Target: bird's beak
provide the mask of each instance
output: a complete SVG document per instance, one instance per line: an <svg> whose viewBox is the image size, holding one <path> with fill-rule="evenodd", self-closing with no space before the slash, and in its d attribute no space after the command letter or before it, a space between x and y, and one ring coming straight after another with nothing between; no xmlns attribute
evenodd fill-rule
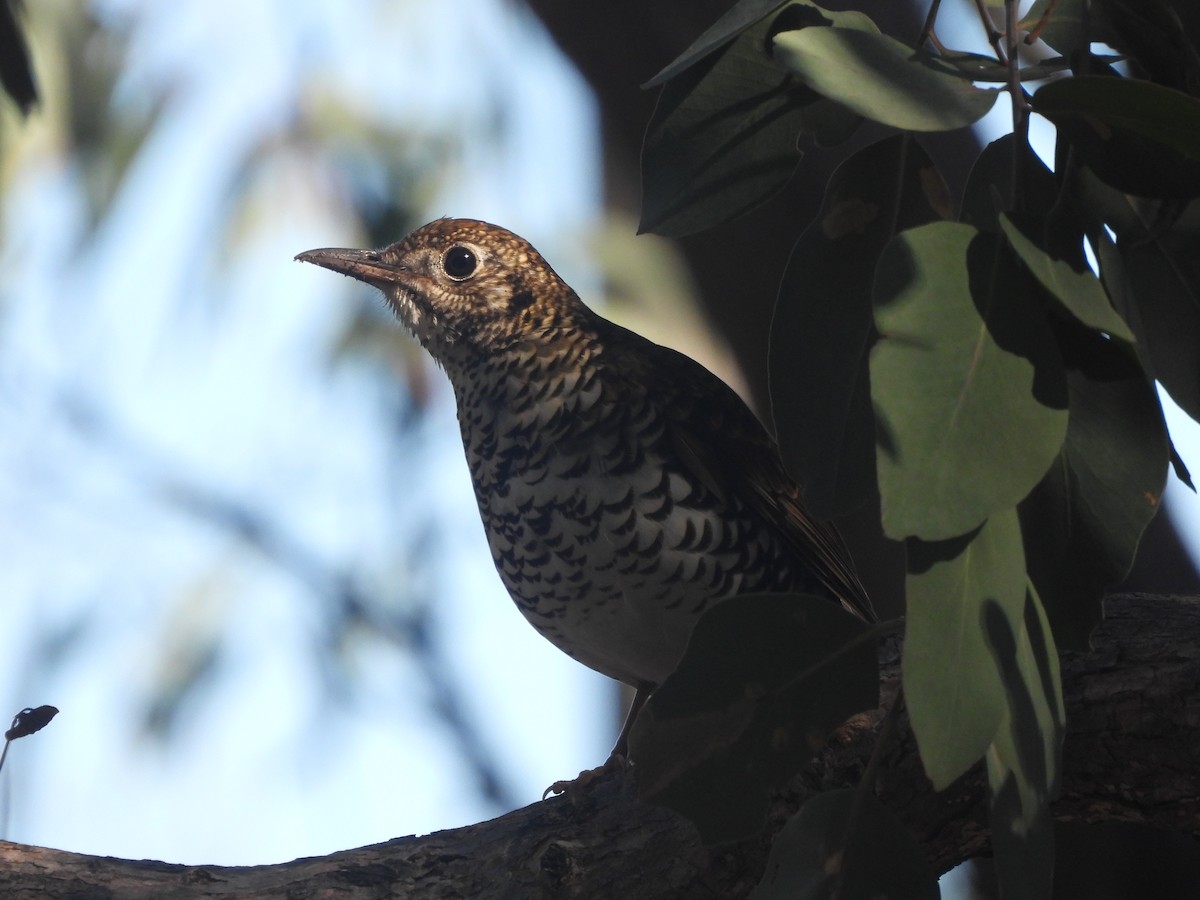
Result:
<svg viewBox="0 0 1200 900"><path fill-rule="evenodd" d="M314 264L354 278L375 286L395 282L399 273L407 270L403 267L388 263L383 260L379 251L354 249L325 248L312 250L297 254L295 260Z"/></svg>

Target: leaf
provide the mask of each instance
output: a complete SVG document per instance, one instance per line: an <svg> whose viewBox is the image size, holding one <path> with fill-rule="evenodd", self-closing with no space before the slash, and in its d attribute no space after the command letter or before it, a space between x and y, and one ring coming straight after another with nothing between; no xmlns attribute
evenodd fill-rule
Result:
<svg viewBox="0 0 1200 900"><path fill-rule="evenodd" d="M867 357L873 338L871 283L877 260L885 244L898 230L927 223L949 213L946 184L925 152L909 136L897 135L862 149L840 166L831 176L819 214L799 238L785 271L771 329L770 378L777 436L789 468L805 489L806 504L819 519L843 515L864 503L875 491L875 442Z"/></svg>
<svg viewBox="0 0 1200 900"><path fill-rule="evenodd" d="M833 790L812 796L784 826L775 838L762 880L751 893L751 900L816 900L833 896L839 874L842 878L838 896L850 898L888 898L892 900L936 900L939 895L937 879L920 846L896 818L869 790Z"/></svg>
<svg viewBox="0 0 1200 900"><path fill-rule="evenodd" d="M641 86L646 89L662 85L722 46L729 43L747 29L759 22L776 9L784 4L787 0L740 0L703 33L678 57Z"/></svg>
<svg viewBox="0 0 1200 900"><path fill-rule="evenodd" d="M855 28L875 29L873 23L860 13L832 13L804 1L786 4L776 17L756 23L730 43L674 76L663 89L648 129L642 160L643 196L640 230L675 236L699 231L746 212L766 201L788 181L800 160L799 138L808 134L817 145L830 146L847 138L861 121L857 115L811 90L771 59L765 49L769 35L781 21L793 26L836 21Z"/></svg>
<svg viewBox="0 0 1200 900"><path fill-rule="evenodd" d="M945 788L985 754L1003 721L1007 704L1003 683L990 655L982 617L989 604L996 604L1010 621L1020 621L1027 583L1020 529L1015 510L998 511L974 534L936 543L908 540L907 619L902 674L905 699L925 771L938 791Z"/></svg>
<svg viewBox="0 0 1200 900"><path fill-rule="evenodd" d="M843 28L833 27L786 31L773 36L774 56L817 92L870 119L909 131L942 131L967 126L985 115L994 104L998 91L980 89L955 74L954 67L885 35Z"/></svg>
<svg viewBox="0 0 1200 900"><path fill-rule="evenodd" d="M1077 152L1083 162L1103 180L1122 191L1147 197L1172 198L1200 196L1200 100L1175 90L1144 81L1118 77L1080 76L1058 80L1042 86L1032 97L1032 108L1055 124Z"/></svg>
<svg viewBox="0 0 1200 900"><path fill-rule="evenodd" d="M1013 622L1009 612L990 602L983 612L989 646L1005 687L1007 707L1001 726L986 758L992 801L989 815L997 875L1003 897L1048 900L1052 894L1054 847L1050 802L1057 796L1065 723L1057 655L1046 617L1033 590L1026 594L1023 616Z"/></svg>
<svg viewBox="0 0 1200 900"><path fill-rule="evenodd" d="M996 237L956 223L935 223L901 233L889 243L879 262L874 287L876 321L881 337L870 355L870 378L877 419L877 466L885 534L894 538L946 539L976 528L992 513L1015 505L1039 482L1062 446L1067 424L1065 376L1049 327L1036 302L1036 287Z"/></svg>
<svg viewBox="0 0 1200 900"><path fill-rule="evenodd" d="M868 627L827 599L802 594L743 595L710 609L700 618L678 669L653 693L630 735L631 754L637 760L639 792L645 801L670 807L693 820L706 844L727 842L758 833L764 827L769 787L781 784L822 747L830 731L858 712L878 703L878 668L874 638Z"/></svg>
<svg viewBox="0 0 1200 900"><path fill-rule="evenodd" d="M1101 282L1089 269L1078 270L1065 261L1053 258L1039 247L1020 230L1008 216L1000 215L1000 225L1012 248L1047 291L1061 302L1062 306L1083 324L1100 332L1132 343L1135 339L1132 332L1113 307Z"/></svg>
<svg viewBox="0 0 1200 900"><path fill-rule="evenodd" d="M1122 581L1131 569L1142 533L1159 509L1167 473L1169 443L1157 392L1129 351L1088 332L1076 339L1084 344L1068 357L1069 422L1061 453L1040 483L1019 506L1028 572L1045 605L1058 645L1078 650L1087 650L1090 633L1101 618L1103 589Z"/></svg>
<svg viewBox="0 0 1200 900"><path fill-rule="evenodd" d="M1090 42L1085 28L1086 0L1037 0L1019 23L1020 30L1034 33L1036 37L1066 57L1086 51Z"/></svg>
<svg viewBox="0 0 1200 900"><path fill-rule="evenodd" d="M982 231L996 232L1000 231L999 214L1012 205L1015 162L1014 157L1014 136L1010 133L990 143L977 158L971 169L964 193L961 214L962 221ZM1020 194L1026 213L1049 216L1058 194L1058 187L1054 176L1026 142L1022 141L1017 144L1022 181Z"/></svg>
<svg viewBox="0 0 1200 900"><path fill-rule="evenodd" d="M1200 296L1200 203L1193 202L1183 217L1171 227L1128 238L1122 237L1115 246L1103 235L1099 236L1096 247L1103 279L1116 307L1137 337L1139 354L1149 375L1160 381L1176 403L1195 420L1200 421Z"/></svg>

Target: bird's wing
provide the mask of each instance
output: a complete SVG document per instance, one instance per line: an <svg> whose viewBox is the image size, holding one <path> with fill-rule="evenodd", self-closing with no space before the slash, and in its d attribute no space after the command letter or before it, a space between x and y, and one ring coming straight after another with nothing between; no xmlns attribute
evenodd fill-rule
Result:
<svg viewBox="0 0 1200 900"><path fill-rule="evenodd" d="M801 561L849 611L865 621L876 621L876 615L855 570L845 543L833 524L813 519L804 508L801 492L784 467L777 445L759 420L731 388L694 360L626 331L630 379L650 375L642 389L658 398L668 419L671 444L679 461L716 496L726 500L733 495L769 524L792 546ZM648 356L653 362L650 373L640 372L632 360Z"/></svg>
<svg viewBox="0 0 1200 900"><path fill-rule="evenodd" d="M868 597L856 574L847 547L833 524L813 519L804 508L799 489L786 473L775 446L756 419L752 425L761 433L747 437L742 423L725 422L723 427L713 430L697 424L707 417L702 414L688 421L672 420L672 438L678 447L686 448L678 456L691 471L719 496L735 493L755 513L774 527L793 548L803 563L852 613L866 621L874 621L876 617Z"/></svg>

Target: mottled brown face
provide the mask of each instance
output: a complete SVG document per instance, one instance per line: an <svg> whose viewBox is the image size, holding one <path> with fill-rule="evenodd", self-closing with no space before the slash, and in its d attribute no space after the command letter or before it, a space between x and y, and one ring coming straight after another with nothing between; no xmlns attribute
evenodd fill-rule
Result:
<svg viewBox="0 0 1200 900"><path fill-rule="evenodd" d="M397 315L437 360L444 362L463 353L492 352L517 341L560 326L584 309L577 297L527 241L504 229L474 219L440 219L420 228L398 242L380 250L322 249L305 252L295 257L370 283L382 291Z"/></svg>

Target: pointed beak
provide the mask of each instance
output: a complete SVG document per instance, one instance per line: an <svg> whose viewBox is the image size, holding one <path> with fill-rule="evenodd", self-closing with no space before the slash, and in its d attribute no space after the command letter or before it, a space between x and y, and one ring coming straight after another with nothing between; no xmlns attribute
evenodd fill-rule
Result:
<svg viewBox="0 0 1200 900"><path fill-rule="evenodd" d="M296 255L295 260L314 264L376 286L395 282L400 273L407 271L405 267L384 262L379 251L354 249L325 248L307 251Z"/></svg>

